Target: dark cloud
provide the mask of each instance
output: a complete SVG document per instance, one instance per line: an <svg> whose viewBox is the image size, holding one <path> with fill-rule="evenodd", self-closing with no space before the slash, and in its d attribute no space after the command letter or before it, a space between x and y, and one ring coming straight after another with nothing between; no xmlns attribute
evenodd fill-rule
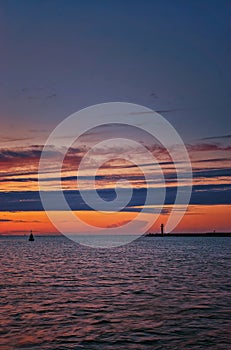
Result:
<svg viewBox="0 0 231 350"><path fill-rule="evenodd" d="M45 152L43 149L43 145L32 145L28 147L3 148L0 149L0 161L14 161L29 159L39 161L42 151L47 158L56 158L63 155L63 153L67 150L63 149L58 149L51 145L47 148ZM83 146L74 148L74 147L69 148L64 161L68 162L69 159L72 163L74 157L75 161L77 160L81 160L82 156L87 150L85 146Z"/></svg>
<svg viewBox="0 0 231 350"><path fill-rule="evenodd" d="M19 158L21 159L30 158L39 158L41 154L41 150L34 149L26 150L9 150L5 149L7 150L1 150L0 153L0 159L5 159L3 160L15 158L17 159Z"/></svg>
<svg viewBox="0 0 231 350"><path fill-rule="evenodd" d="M180 109L174 108L170 109L168 109L156 110L157 113L162 114L163 113L164 114L169 113L176 112L184 110L185 109L182 109L178 108Z"/></svg>
<svg viewBox="0 0 231 350"><path fill-rule="evenodd" d="M156 165L153 161L153 163L149 163L131 164L126 163L124 164L113 164L113 160L112 162L108 162L105 164L104 164L102 168L105 169L110 169L117 168L122 169L120 168L127 169L141 167L155 167ZM161 161L157 163L159 164L158 165L172 165L176 164L171 161ZM178 163L179 165L179 162Z"/></svg>
<svg viewBox="0 0 231 350"><path fill-rule="evenodd" d="M98 175L94 176L78 176L78 180L84 180L95 181L93 180L99 181L103 180L113 182L117 181L121 179L121 175ZM4 183L5 182L19 182L17 183L24 182L38 182L38 178L25 177L23 178L14 178L0 179L0 182ZM123 177L130 181L143 180L144 180L144 176L134 175L126 175ZM77 179L77 175L75 176L62 176L61 179L63 181L76 181ZM59 177L47 177L45 178L41 178L40 181L44 182L55 181L59 181Z"/></svg>
<svg viewBox="0 0 231 350"><path fill-rule="evenodd" d="M54 93L46 96L45 97L49 99L57 97L57 95L58 94Z"/></svg>
<svg viewBox="0 0 231 350"><path fill-rule="evenodd" d="M231 175L231 168L223 168L225 169L218 168L215 168L211 169L199 169L193 170L193 178L209 179L213 178L216 179L219 177L230 177ZM170 182L174 180L177 180L177 176L176 172L172 171L174 172L167 172L165 175L165 179ZM184 178L184 173L181 173L182 177Z"/></svg>
<svg viewBox="0 0 231 350"><path fill-rule="evenodd" d="M10 142L23 141L27 141L33 139L30 137L12 137L0 136L0 141L5 143Z"/></svg>
<svg viewBox="0 0 231 350"><path fill-rule="evenodd" d="M43 208L40 200L39 193L38 191L18 191L16 192L1 192L0 195L0 211L43 211Z"/></svg>
<svg viewBox="0 0 231 350"><path fill-rule="evenodd" d="M11 162L11 163L15 162L18 163L21 159L21 161L30 160L35 162L36 165L39 160L43 149L43 146L39 145L32 145L28 147L19 147L8 149L4 148L0 149L0 162ZM44 153L49 159L51 158L55 158L61 155L61 152L52 146L50 146Z"/></svg>
<svg viewBox="0 0 231 350"><path fill-rule="evenodd" d="M218 144L212 143L199 143L197 144L187 144L186 146L188 151L191 152L209 151L231 151L231 145L226 146Z"/></svg>
<svg viewBox="0 0 231 350"><path fill-rule="evenodd" d="M203 140L216 140L216 139L220 140L225 139L223 140L230 139L231 139L231 134L227 134L229 135L214 136L207 137L203 138L200 139Z"/></svg>
<svg viewBox="0 0 231 350"><path fill-rule="evenodd" d="M43 209L38 191L19 191L17 192L1 192L0 197L0 211L43 211ZM231 204L231 184L220 184L216 185L195 185L193 188L190 204L206 205L225 204ZM85 204L78 190L71 190L69 191L64 191L65 197L72 210L93 210L89 206ZM136 207L144 205L147 191L146 188L133 189L133 195L127 206L123 211L139 211ZM116 192L113 188L99 190L97 191L100 197L107 201L115 200ZM165 204L170 205L174 203L177 189L177 187L170 187L166 189L166 197ZM56 199L56 192L48 191L47 194L51 201L53 199L54 206L53 210L61 210L63 209ZM158 200L158 194L161 189L155 188L150 190L153 194L153 200L152 205L159 205ZM121 189L121 195L127 196L127 189ZM179 188L183 192L188 188L184 186ZM93 191L89 190L87 191L91 193Z"/></svg>
<svg viewBox="0 0 231 350"><path fill-rule="evenodd" d="M140 174L113 174L109 175L84 176L78 176L78 181L90 181L113 182L117 182L118 180L125 179L131 182L138 182L141 184L145 183L145 179L144 175ZM231 177L231 168L219 169L221 168L215 168L211 169L193 169L193 178L200 179L209 179L213 178L216 179L220 177ZM25 177L13 177L12 173L4 175L4 173L0 179L0 183L5 183L12 182L19 183L34 182L38 182L38 177L29 177L29 174L33 175L37 175L36 171L33 172L25 173L20 173L16 175L19 176L25 175ZM177 175L175 171L169 171L164 174L166 182L170 182L177 180ZM68 182L77 181L77 175L73 176L62 176L60 181ZM158 183L159 179L158 174L154 175L149 174L148 179L149 183ZM45 182L54 182L59 181L59 177L47 177L45 178L41 178L40 181ZM148 166L152 164L144 164L144 166ZM182 173L182 178L184 178L184 173ZM168 164L168 161L163 163ZM173 168L168 168L171 170ZM110 168L110 165L107 167ZM133 168L133 166L130 167ZM185 176L186 179L186 173Z"/></svg>
<svg viewBox="0 0 231 350"><path fill-rule="evenodd" d="M205 163L220 162L224 162L231 161L231 158L227 158L229 157L225 158L213 158L209 159L195 160L195 163Z"/></svg>
<svg viewBox="0 0 231 350"><path fill-rule="evenodd" d="M26 98L24 99L33 100L41 100L45 99L56 98L57 96L57 95L53 90L53 89L45 87L22 87L16 94L16 96Z"/></svg>
<svg viewBox="0 0 231 350"><path fill-rule="evenodd" d="M40 158L43 149L43 145L32 145L28 147L2 148L0 150L0 162L10 162L13 164L14 161L19 162L17 161L23 160L21 161L29 160L38 162ZM73 165L77 166L80 162L84 154L89 150L89 146L85 145L82 145L78 147L73 147L69 148L65 156L64 165L69 166L73 169ZM189 152L214 151L231 151L231 145L221 145L213 143L199 143L197 144L190 144L186 145ZM159 165L174 165L170 158L166 149L162 146L158 144L152 144L148 145L145 145L149 151L153 153L157 157L159 161ZM66 150L60 149L55 148L54 146L50 146L46 151L47 158L56 158L62 155ZM110 152L112 153L112 158L114 154L119 153L121 154L121 159L123 159L123 152L126 151L126 146L125 149L118 146L118 150L116 147L113 149L97 149L97 154L104 154ZM114 163L112 159L112 160L103 165L102 168L118 168L116 167L131 168L136 167L136 165L126 163L119 165ZM213 159L208 159L204 160L204 162L216 162L228 160L231 160L231 158L219 158L217 157ZM147 166L153 166L154 164L148 164L140 164L141 167ZM195 161L196 162L202 162L203 164L203 160ZM140 141L141 145L144 142Z"/></svg>
<svg viewBox="0 0 231 350"><path fill-rule="evenodd" d="M226 177L230 177L231 175L231 168L220 169L220 168L218 169L207 169L203 170L193 171L193 177L196 178L209 178Z"/></svg>
<svg viewBox="0 0 231 350"><path fill-rule="evenodd" d="M4 183L13 182L17 183L32 182L38 182L38 179L36 178L24 177L26 178L14 178L0 179L0 183Z"/></svg>
<svg viewBox="0 0 231 350"><path fill-rule="evenodd" d="M130 222L130 220L122 220L124 221L120 221L116 223L107 225L106 227L109 228L119 227L124 225Z"/></svg>
<svg viewBox="0 0 231 350"><path fill-rule="evenodd" d="M38 170L34 170L34 171L15 172L2 172L0 178L0 182L2 182L13 181L18 180L17 176L25 176L38 175ZM49 173L53 173L54 170L47 170L46 172L42 172L44 175L44 173L48 174ZM9 177L11 177L11 179L5 179ZM2 176L2 180L1 178Z"/></svg>
<svg viewBox="0 0 231 350"><path fill-rule="evenodd" d="M36 222L41 222L36 220L30 221L26 220L22 220L8 219L0 219L0 222L8 222L21 223Z"/></svg>

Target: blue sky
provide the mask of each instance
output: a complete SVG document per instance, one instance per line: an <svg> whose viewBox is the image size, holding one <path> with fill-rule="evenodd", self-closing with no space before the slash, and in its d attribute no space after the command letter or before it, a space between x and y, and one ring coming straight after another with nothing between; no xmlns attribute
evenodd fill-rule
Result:
<svg viewBox="0 0 231 350"><path fill-rule="evenodd" d="M230 111L231 103L230 94L231 78L230 65L231 59L230 30L231 6L230 1L50 1L9 0L0 2L1 36L2 50L0 68L1 72L0 115L2 126L1 134L14 135L18 132L26 134L41 131L41 137L65 117L79 109L97 103L113 101L128 101L144 105L156 110L164 111L163 115L173 124L185 140L196 140L204 137L225 135L230 127Z"/></svg>

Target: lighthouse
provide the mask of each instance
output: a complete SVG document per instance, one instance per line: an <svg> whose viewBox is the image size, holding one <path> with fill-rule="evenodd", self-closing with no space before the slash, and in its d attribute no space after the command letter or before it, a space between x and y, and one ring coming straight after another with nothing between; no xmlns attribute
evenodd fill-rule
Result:
<svg viewBox="0 0 231 350"><path fill-rule="evenodd" d="M161 230L161 234L163 237L164 231L164 225L163 222L160 226Z"/></svg>

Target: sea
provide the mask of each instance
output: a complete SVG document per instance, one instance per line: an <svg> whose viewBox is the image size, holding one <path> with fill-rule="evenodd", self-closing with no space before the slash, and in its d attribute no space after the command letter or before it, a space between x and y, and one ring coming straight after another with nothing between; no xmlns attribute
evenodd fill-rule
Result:
<svg viewBox="0 0 231 350"><path fill-rule="evenodd" d="M230 332L231 328L230 257L231 237L142 237L126 245L109 249L93 248L80 245L63 236L35 236L35 242L29 242L27 237L0 237L0 350L24 349L37 350L67 350L71 349L124 350L155 350L212 349L231 350Z"/></svg>

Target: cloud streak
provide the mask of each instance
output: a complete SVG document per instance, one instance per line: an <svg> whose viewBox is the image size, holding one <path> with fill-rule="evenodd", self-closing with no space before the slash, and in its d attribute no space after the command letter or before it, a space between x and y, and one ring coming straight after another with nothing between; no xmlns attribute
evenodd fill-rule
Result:
<svg viewBox="0 0 231 350"><path fill-rule="evenodd" d="M16 192L1 192L0 197L0 211L43 211L43 208L38 191L18 191ZM222 184L212 185L208 184L206 185L195 185L193 188L190 204L204 205L227 204L231 204L231 184ZM93 210L85 204L78 190L69 190L67 191L63 191L66 199L72 210ZM133 189L133 195L127 206L123 211L136 211L134 207L143 206L146 198L146 188ZM99 195L106 201L114 200L115 196L115 191L113 187L108 189L104 189L98 190ZM170 187L166 189L166 196L165 205L170 205L174 203L177 189L177 187ZM158 205L158 202L155 202L155 198L158 198L158 193L160 189L156 188L151 190L153 193L153 205ZM64 209L58 203L54 203L54 210L60 210ZM54 191L47 191L48 196L56 198L56 195ZM127 193L127 189L122 189L121 194L126 197ZM186 190L186 185L179 188L182 191ZM93 191L88 190L89 193L93 195ZM184 204L183 202L178 204Z"/></svg>
<svg viewBox="0 0 231 350"><path fill-rule="evenodd" d="M224 140L231 139L231 134L227 134L229 135L214 136L207 137L203 138L200 139L202 140Z"/></svg>

